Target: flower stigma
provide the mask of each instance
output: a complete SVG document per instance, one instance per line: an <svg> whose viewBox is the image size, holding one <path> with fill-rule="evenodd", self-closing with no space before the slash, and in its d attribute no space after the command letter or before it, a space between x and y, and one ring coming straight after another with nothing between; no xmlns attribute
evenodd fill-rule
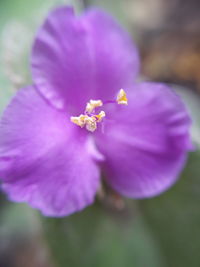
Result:
<svg viewBox="0 0 200 267"><path fill-rule="evenodd" d="M81 128L86 127L87 130L91 132L94 132L97 128L97 123L101 122L102 120L106 115L105 111L101 111L97 114L95 114L95 109L109 103L116 103L117 101L117 104L128 105L128 100L125 91L122 89L120 89L119 93L118 93L116 101L107 101L103 103L101 100L90 100L86 105L85 113L78 116L71 116L70 119L73 123L81 127Z"/></svg>

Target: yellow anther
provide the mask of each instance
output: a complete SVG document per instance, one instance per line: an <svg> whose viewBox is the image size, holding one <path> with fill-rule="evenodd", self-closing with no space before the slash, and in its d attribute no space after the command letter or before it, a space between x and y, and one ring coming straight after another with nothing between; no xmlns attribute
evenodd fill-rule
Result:
<svg viewBox="0 0 200 267"><path fill-rule="evenodd" d="M97 121L97 122L101 122L102 120L106 115L104 111L102 111L97 115L93 115L96 117Z"/></svg>
<svg viewBox="0 0 200 267"><path fill-rule="evenodd" d="M88 102L86 106L86 110L85 111L89 113L92 113L94 109L103 105L102 101L100 100L90 100L90 102Z"/></svg>
<svg viewBox="0 0 200 267"><path fill-rule="evenodd" d="M95 116L89 117L89 115L86 119L86 129L89 131L94 132L96 130L97 126L97 125L96 121Z"/></svg>
<svg viewBox="0 0 200 267"><path fill-rule="evenodd" d="M72 117L70 118L73 123L81 127L82 129L85 126L88 131L94 132L97 128L97 122L101 122L103 118L104 116L105 118L105 113L106 112L102 111L97 115L90 116L81 114L80 116L76 117Z"/></svg>
<svg viewBox="0 0 200 267"><path fill-rule="evenodd" d="M125 91L122 89L121 88L117 96L117 103L119 104L128 105L128 101Z"/></svg>
<svg viewBox="0 0 200 267"><path fill-rule="evenodd" d="M73 117L73 115L70 119L72 120L70 121L77 125L81 127L82 129L84 127L86 122L85 121L88 116L86 115L82 115L81 113L81 115L77 117Z"/></svg>

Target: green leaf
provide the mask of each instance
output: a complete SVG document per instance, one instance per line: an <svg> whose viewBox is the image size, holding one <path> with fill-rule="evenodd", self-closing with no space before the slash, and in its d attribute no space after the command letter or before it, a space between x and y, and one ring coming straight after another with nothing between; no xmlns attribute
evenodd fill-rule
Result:
<svg viewBox="0 0 200 267"><path fill-rule="evenodd" d="M56 260L59 267L71 266L76 267L80 266L93 267L108 267L112 266L119 267L128 267L132 266L139 267L160 267L164 266L161 259L160 252L154 239L149 231L148 227L143 220L141 216L134 214L129 215L121 214L117 216L107 212L102 207L95 205L79 213L63 219L53 219L43 218L45 232L55 260Z"/></svg>
<svg viewBox="0 0 200 267"><path fill-rule="evenodd" d="M200 210L199 206L200 200L200 181L199 172L200 152L196 152L191 154L188 164L181 178L176 185L164 194L154 199L146 200L140 202L144 214L144 218L153 232L154 236L159 243L160 248L165 258L166 266L175 267L179 266L184 267L192 266L193 267L199 267L200 261L200 255L199 251L200 245Z"/></svg>

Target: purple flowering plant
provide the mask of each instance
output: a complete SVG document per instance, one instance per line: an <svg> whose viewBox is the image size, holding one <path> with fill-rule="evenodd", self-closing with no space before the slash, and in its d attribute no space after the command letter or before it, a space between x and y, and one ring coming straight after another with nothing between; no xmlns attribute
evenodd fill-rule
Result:
<svg viewBox="0 0 200 267"><path fill-rule="evenodd" d="M192 149L189 131L191 123L190 117L181 99L165 84L150 82L136 82L140 62L137 49L128 34L107 14L97 9L86 10L81 16L76 17L72 8L68 7L60 7L50 13L36 35L32 50L31 61L31 68L33 80L33 85L19 90L4 112L0 122L0 175L3 189L12 201L29 203L33 207L38 209L46 216L65 216L84 208L93 202L100 185L101 172L103 173L107 184L121 195L131 198L145 198L155 196L168 189L177 179L186 162L188 151Z"/></svg>

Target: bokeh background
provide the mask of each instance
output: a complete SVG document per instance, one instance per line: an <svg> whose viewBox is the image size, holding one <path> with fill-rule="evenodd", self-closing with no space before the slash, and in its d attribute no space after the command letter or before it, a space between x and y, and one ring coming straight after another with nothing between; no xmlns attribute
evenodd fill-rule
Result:
<svg viewBox="0 0 200 267"><path fill-rule="evenodd" d="M193 119L192 137L196 146L196 151L190 154L188 163L180 179L173 188L156 198L138 201L134 200L123 200L110 192L103 198L97 199L95 204L82 212L62 219L44 218L36 211L23 204L10 203L2 193L0 193L0 267L112 267L200 267L200 154L199 150L200 138L200 2L196 0L86 0L63 1L59 0L36 0L32 1L22 0L0 0L0 115L10 98L18 88L31 82L29 67L29 55L33 38L36 30L50 9L61 4L72 4L78 13L85 8L91 6L98 6L110 12L128 30L139 47L141 58L141 78L148 80L160 81L168 83L183 97Z"/></svg>

